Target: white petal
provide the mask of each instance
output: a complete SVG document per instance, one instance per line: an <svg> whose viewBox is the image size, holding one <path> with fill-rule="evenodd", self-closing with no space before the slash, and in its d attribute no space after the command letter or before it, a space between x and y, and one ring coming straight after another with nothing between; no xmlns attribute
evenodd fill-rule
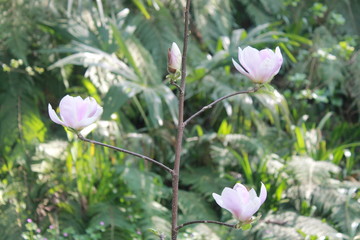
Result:
<svg viewBox="0 0 360 240"><path fill-rule="evenodd" d="M239 200L239 204L241 205L248 202L249 200L249 193L246 187L243 185L239 183L237 183L233 188L237 193Z"/></svg>
<svg viewBox="0 0 360 240"><path fill-rule="evenodd" d="M215 193L212 194L212 195L216 202L220 207L224 208L223 202L221 196Z"/></svg>
<svg viewBox="0 0 360 240"><path fill-rule="evenodd" d="M283 58L279 47L277 46L275 50L275 54L278 58L282 60Z"/></svg>
<svg viewBox="0 0 360 240"><path fill-rule="evenodd" d="M261 201L261 204L263 204L267 197L267 191L265 186L261 181L261 186L260 195L259 197Z"/></svg>
<svg viewBox="0 0 360 240"><path fill-rule="evenodd" d="M225 188L222 192L221 197L223 202L224 208L231 212L236 218L239 218L241 216L242 210L242 206L241 199L239 199L239 195L238 192L233 189L229 188Z"/></svg>
<svg viewBox="0 0 360 240"><path fill-rule="evenodd" d="M236 69L242 74L250 78L251 78L251 77L248 72L245 71L241 65L237 63L233 58L232 61Z"/></svg>
<svg viewBox="0 0 360 240"><path fill-rule="evenodd" d="M75 128L77 120L76 114L76 110L77 98L67 95L64 97L63 97L59 104L61 118L68 127Z"/></svg>
<svg viewBox="0 0 360 240"><path fill-rule="evenodd" d="M103 108L99 106L98 107L98 108L95 114L91 117L84 118L84 119L80 121L76 124L76 128L74 129L78 129L78 130L90 125L91 124L98 120L101 115L103 111Z"/></svg>
<svg viewBox="0 0 360 240"><path fill-rule="evenodd" d="M61 125L66 126L66 124L62 121L60 119L50 104L48 104L48 112L50 117L52 121L56 123Z"/></svg>
<svg viewBox="0 0 360 240"><path fill-rule="evenodd" d="M244 221L248 220L250 218L257 212L261 205L260 200L260 199L256 197L250 201L244 206L242 207L243 211L242 210L241 218L239 218L239 220Z"/></svg>
<svg viewBox="0 0 360 240"><path fill-rule="evenodd" d="M181 56L181 52L178 46L175 42L173 42L171 48L171 52L176 56Z"/></svg>
<svg viewBox="0 0 360 240"><path fill-rule="evenodd" d="M256 80L257 78L258 73L257 73L259 65L261 64L261 60L259 50L256 49L249 46L245 48L244 49L240 55L240 51L239 53L239 59L240 63L247 71L251 77L252 80Z"/></svg>

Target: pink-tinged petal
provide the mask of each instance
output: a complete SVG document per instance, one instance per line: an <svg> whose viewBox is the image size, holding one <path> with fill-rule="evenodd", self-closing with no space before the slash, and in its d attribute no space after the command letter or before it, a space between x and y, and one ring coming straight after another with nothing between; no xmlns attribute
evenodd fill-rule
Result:
<svg viewBox="0 0 360 240"><path fill-rule="evenodd" d="M168 70L170 73L174 73L181 68L182 56L181 52L177 44L173 42L171 48L168 49Z"/></svg>
<svg viewBox="0 0 360 240"><path fill-rule="evenodd" d="M78 123L77 129L81 129L92 124L93 123L98 120L101 115L103 111L103 108L99 106L96 110L96 112L90 117L88 117L84 119Z"/></svg>
<svg viewBox="0 0 360 240"><path fill-rule="evenodd" d="M252 78L256 79L258 74L258 68L261 63L261 59L258 50L249 46L245 48L244 49L241 54L239 52L239 59L240 63L247 71L252 77Z"/></svg>
<svg viewBox="0 0 360 240"><path fill-rule="evenodd" d="M238 220L245 221L249 219L257 212L261 205L260 200L260 199L256 197L257 198L255 198L247 203L244 207L243 205L243 211L241 216Z"/></svg>
<svg viewBox="0 0 360 240"><path fill-rule="evenodd" d="M87 97L84 101L81 97L77 97L73 100L75 101L76 117L77 122L79 122L87 118L88 113L90 109L90 102L88 98Z"/></svg>
<svg viewBox="0 0 360 240"><path fill-rule="evenodd" d="M262 182L261 185L260 195L259 197L262 205L264 203L267 197L267 191L265 186Z"/></svg>
<svg viewBox="0 0 360 240"><path fill-rule="evenodd" d="M274 54L275 53L271 50L267 48L268 49L263 49L259 51L259 54L260 58L262 61L269 58L273 58Z"/></svg>
<svg viewBox="0 0 360 240"><path fill-rule="evenodd" d="M279 47L277 47L275 51L275 52L273 59L274 63L275 61L274 71L274 75L276 75L279 71L283 63L283 58Z"/></svg>
<svg viewBox="0 0 360 240"><path fill-rule="evenodd" d="M271 70L268 71L272 73L270 76L268 81L270 81L279 71L281 67L283 62L283 58L279 47L277 47L274 54L273 54L272 58L273 66Z"/></svg>
<svg viewBox="0 0 360 240"><path fill-rule="evenodd" d="M279 63L280 61L282 65L283 59L283 58L279 47L277 46L275 50L275 54L279 60Z"/></svg>
<svg viewBox="0 0 360 240"><path fill-rule="evenodd" d="M254 189L252 188L249 192L249 201L253 201L254 199L258 198L256 193Z"/></svg>
<svg viewBox="0 0 360 240"><path fill-rule="evenodd" d="M68 95L67 95L60 101L59 105L60 111L60 115L67 127L74 128L74 125L75 127L77 121L76 114L76 103L75 98Z"/></svg>
<svg viewBox="0 0 360 240"><path fill-rule="evenodd" d="M65 126L65 123L62 121L60 119L50 104L48 104L48 112L51 120L56 123L61 125Z"/></svg>
<svg viewBox="0 0 360 240"><path fill-rule="evenodd" d="M226 187L222 192L221 196L215 193L212 194L215 200L219 206L231 212L234 216L238 220L243 222L249 220L259 209L262 204L265 200L267 195L265 186L261 183L262 184L259 198L253 188L249 192L244 185L237 183L232 189Z"/></svg>
<svg viewBox="0 0 360 240"><path fill-rule="evenodd" d="M246 187L243 185L239 183L236 183L234 187L232 188L236 191L241 202L241 203L245 203L249 201L249 193Z"/></svg>
<svg viewBox="0 0 360 240"><path fill-rule="evenodd" d="M241 194L248 193L248 192L247 188L243 185L239 183L236 183L233 188L234 190L240 192Z"/></svg>
<svg viewBox="0 0 360 240"><path fill-rule="evenodd" d="M215 193L212 194L212 195L216 202L220 207L224 208L224 206L221 196Z"/></svg>
<svg viewBox="0 0 360 240"><path fill-rule="evenodd" d="M89 99L89 110L87 116L88 117L93 117L96 113L98 110L98 105L95 99L91 98L93 99L88 98L86 99Z"/></svg>
<svg viewBox="0 0 360 240"><path fill-rule="evenodd" d="M72 128L76 130L80 130L98 120L104 109L96 103L95 99L89 97L83 100L80 96L74 97L67 95L61 100L59 105L60 111L60 116L62 120L61 124L67 127ZM61 121L56 115L50 106L52 111L49 110L50 118L57 120ZM55 116L58 118L56 119Z"/></svg>
<svg viewBox="0 0 360 240"><path fill-rule="evenodd" d="M248 77L251 78L251 77L248 72L247 72L242 68L240 64L238 64L233 58L232 61L235 67L239 72Z"/></svg>
<svg viewBox="0 0 360 240"><path fill-rule="evenodd" d="M255 83L263 83L271 81L272 79L279 71L283 62L283 60L279 46L273 51L269 49L258 50L249 46L243 49L239 48L238 55L240 64L238 64L233 61L236 68L239 72L243 74L249 78Z"/></svg>
<svg viewBox="0 0 360 240"><path fill-rule="evenodd" d="M237 218L241 217L242 207L240 200L241 201L238 196L238 193L234 190L230 188L225 188L222 192L222 194L221 195L224 207L222 207L226 209L229 211Z"/></svg>
<svg viewBox="0 0 360 240"><path fill-rule="evenodd" d="M177 58L181 57L182 55L180 50L178 46L175 42L173 42L171 47L171 51L172 55L176 57Z"/></svg>
<svg viewBox="0 0 360 240"><path fill-rule="evenodd" d="M258 75L257 79L256 79L258 83L263 83L267 82L271 80L275 74L274 75L274 70L276 67L276 63L269 58L265 59L259 68Z"/></svg>

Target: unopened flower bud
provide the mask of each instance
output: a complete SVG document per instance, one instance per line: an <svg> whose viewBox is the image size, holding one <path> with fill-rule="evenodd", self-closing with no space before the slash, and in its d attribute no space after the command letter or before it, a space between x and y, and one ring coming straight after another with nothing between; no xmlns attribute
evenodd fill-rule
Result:
<svg viewBox="0 0 360 240"><path fill-rule="evenodd" d="M176 71L179 71L181 67L182 56L181 52L179 48L175 42L173 42L171 48L168 49L168 64L167 68L169 73L176 73Z"/></svg>

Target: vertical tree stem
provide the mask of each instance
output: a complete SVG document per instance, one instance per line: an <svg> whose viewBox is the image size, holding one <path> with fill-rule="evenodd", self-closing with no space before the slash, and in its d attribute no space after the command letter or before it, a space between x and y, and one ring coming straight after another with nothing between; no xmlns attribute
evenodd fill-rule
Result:
<svg viewBox="0 0 360 240"><path fill-rule="evenodd" d="M188 43L189 31L189 16L190 0L187 0L184 15L185 15L184 26L184 30L182 58L181 77L180 90L178 94L179 106L179 113L178 122L176 143L175 152L175 159L172 178L172 190L173 194L172 203L172 212L171 235L171 239L176 240L178 231L177 227L178 207L178 198L179 184L180 162L181 155L184 127L184 100L185 90L186 68L186 60Z"/></svg>

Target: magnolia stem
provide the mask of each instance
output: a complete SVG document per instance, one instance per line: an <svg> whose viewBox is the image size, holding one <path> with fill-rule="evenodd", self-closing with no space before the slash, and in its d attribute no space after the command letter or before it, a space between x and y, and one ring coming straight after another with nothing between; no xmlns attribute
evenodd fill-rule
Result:
<svg viewBox="0 0 360 240"><path fill-rule="evenodd" d="M181 94L183 92L182 88L176 83L175 82L171 82L170 84L176 87L180 92Z"/></svg>
<svg viewBox="0 0 360 240"><path fill-rule="evenodd" d="M84 141L97 145L103 146L117 151L126 153L137 157L151 162L161 167L170 173L173 174L173 170L161 163L151 158L138 153L133 152L125 149L120 148L110 145L86 138L79 133L77 134L79 138L80 139Z"/></svg>
<svg viewBox="0 0 360 240"><path fill-rule="evenodd" d="M180 167L180 161L181 157L182 147L184 128L184 100L185 90L186 68L186 60L188 43L189 31L189 18L190 0L186 0L184 27L182 60L181 71L181 75L180 90L178 94L179 108L178 122L176 142L175 151L175 157L174 166L172 174L172 190L173 194L172 201L172 211L171 234L171 240L177 240L177 228L178 206L179 179Z"/></svg>
<svg viewBox="0 0 360 240"><path fill-rule="evenodd" d="M256 87L252 89L248 90L235 92L222 97L205 106L200 110L191 116L185 121L184 122L184 127L194 118L201 114L203 112L213 107L213 106L221 101L222 101L233 96L248 93L253 93L257 91L261 86L260 87Z"/></svg>
<svg viewBox="0 0 360 240"><path fill-rule="evenodd" d="M195 221L191 221L184 223L180 225L176 228L177 231L184 227L188 225L200 223L211 223L221 225L232 228L236 228L237 224L229 224L218 221L208 220L197 220Z"/></svg>

